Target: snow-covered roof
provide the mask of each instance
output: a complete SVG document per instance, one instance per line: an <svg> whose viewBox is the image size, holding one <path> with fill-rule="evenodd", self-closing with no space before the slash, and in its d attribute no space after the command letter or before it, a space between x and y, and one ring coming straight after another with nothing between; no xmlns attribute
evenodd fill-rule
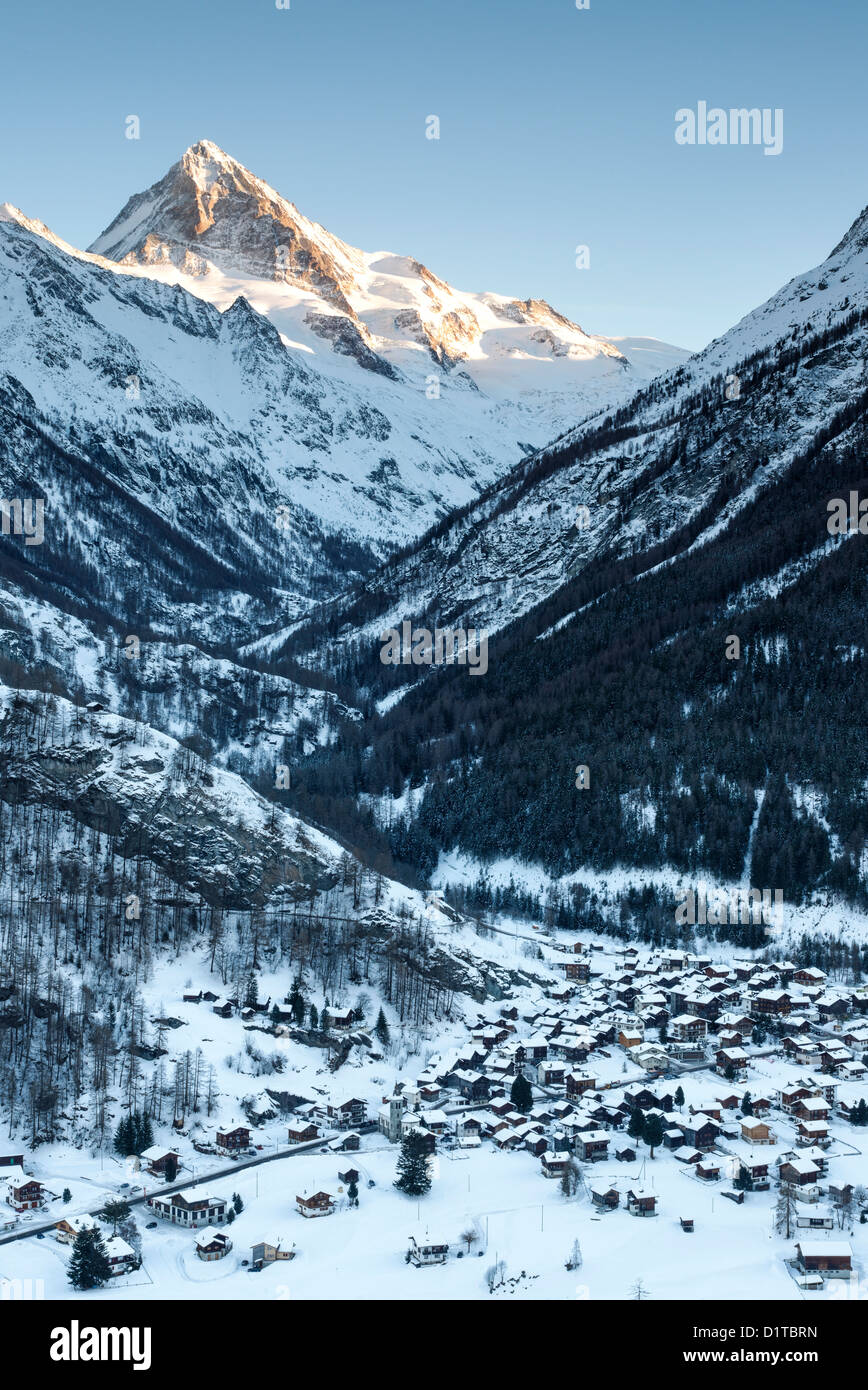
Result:
<svg viewBox="0 0 868 1390"><path fill-rule="evenodd" d="M852 1250L848 1241L807 1241L798 1243L798 1247L804 1257L831 1257L835 1258L852 1257Z"/></svg>

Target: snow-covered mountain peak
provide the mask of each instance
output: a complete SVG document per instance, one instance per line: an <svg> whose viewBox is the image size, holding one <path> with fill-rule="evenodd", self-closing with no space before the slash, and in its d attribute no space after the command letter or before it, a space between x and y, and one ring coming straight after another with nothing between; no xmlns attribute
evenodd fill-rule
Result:
<svg viewBox="0 0 868 1390"><path fill-rule="evenodd" d="M588 333L542 298L459 291L415 258L383 250L368 254L335 236L211 141L202 140L191 146L159 182L133 197L89 249L125 266L145 268L152 277L178 282L223 310L242 293L256 310L272 319L287 345L325 359L325 369L354 374L359 368L389 377L397 372L422 387L431 371L462 375L465 382L497 400L546 406L553 435L560 421L583 413L585 389L607 404L650 376L647 354L635 362L609 339ZM680 362L686 354L661 344L665 360L655 360L655 370Z"/></svg>
<svg viewBox="0 0 868 1390"><path fill-rule="evenodd" d="M866 206L856 218L840 242L835 246L828 259L847 253L857 253L868 249L868 206Z"/></svg>

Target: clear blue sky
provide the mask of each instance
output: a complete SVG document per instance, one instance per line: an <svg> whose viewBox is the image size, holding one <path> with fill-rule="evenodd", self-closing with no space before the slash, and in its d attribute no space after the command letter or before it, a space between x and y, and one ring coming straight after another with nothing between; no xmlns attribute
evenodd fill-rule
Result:
<svg viewBox="0 0 868 1390"><path fill-rule="evenodd" d="M696 349L721 332L790 276L822 260L868 200L868 102L864 69L868 43L868 4L855 0L597 0L584 12L571 0L294 0L285 12L271 0L41 0L6 8L0 108L0 196L82 246L101 232L130 194L152 184L195 139L211 138L332 231L360 247L412 254L459 287L544 298L594 332L653 334ZM712 105L784 108L784 153L769 158L757 147L679 147L674 141L674 111L702 99ZM581 243L591 248L591 269L576 270L574 248ZM425 140L425 117L440 116L441 140ZM123 119L140 116L141 140L126 140Z"/></svg>

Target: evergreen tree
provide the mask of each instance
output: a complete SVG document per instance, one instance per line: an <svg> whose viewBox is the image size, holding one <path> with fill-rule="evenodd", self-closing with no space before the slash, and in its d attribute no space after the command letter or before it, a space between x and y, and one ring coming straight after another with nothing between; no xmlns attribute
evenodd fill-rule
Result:
<svg viewBox="0 0 868 1390"><path fill-rule="evenodd" d="M118 1223L129 1218L131 1214L131 1209L127 1201L123 1199L113 1199L106 1202L99 1214L100 1218L113 1225L113 1235L117 1234Z"/></svg>
<svg viewBox="0 0 868 1390"><path fill-rule="evenodd" d="M744 1116L753 1116L753 1103L749 1091L746 1091L742 1100L741 1110Z"/></svg>
<svg viewBox="0 0 868 1390"><path fill-rule="evenodd" d="M375 1033L383 1048L388 1047L390 1040L390 1032L388 1023L383 1009L381 1006L375 1025Z"/></svg>
<svg viewBox="0 0 868 1390"><path fill-rule="evenodd" d="M115 1132L114 1145L115 1152L124 1157L128 1156L135 1151L132 1136L132 1122L131 1117L127 1116L120 1121Z"/></svg>
<svg viewBox="0 0 868 1390"><path fill-rule="evenodd" d="M650 1157L654 1159L654 1149L663 1142L663 1120L661 1115L649 1112L645 1117L643 1126L642 1137L649 1147L650 1151Z"/></svg>
<svg viewBox="0 0 868 1390"><path fill-rule="evenodd" d="M683 1106L685 1102L685 1096L682 1088L679 1084L674 1095L674 1101L680 1110Z"/></svg>
<svg viewBox="0 0 868 1390"><path fill-rule="evenodd" d="M318 1012L315 1004L311 1002L310 1009L309 1020L311 1029L318 1029Z"/></svg>
<svg viewBox="0 0 868 1390"><path fill-rule="evenodd" d="M354 1208L359 1206L358 1189L355 1179L351 1180L347 1189L347 1196L349 1205Z"/></svg>
<svg viewBox="0 0 868 1390"><path fill-rule="evenodd" d="M431 1186L427 1149L425 1141L417 1131L410 1131L403 1139L397 1169L397 1176L394 1186L408 1196L419 1196L427 1194Z"/></svg>
<svg viewBox="0 0 868 1390"><path fill-rule="evenodd" d="M512 1084L510 1094L511 1102L520 1113L527 1113L532 1105L532 1088L530 1083L523 1073L519 1071Z"/></svg>
<svg viewBox="0 0 868 1390"><path fill-rule="evenodd" d="M104 1285L111 1276L111 1268L106 1248L99 1230L95 1227L86 1227L76 1237L68 1267L68 1275L70 1283L76 1290L86 1290Z"/></svg>
<svg viewBox="0 0 868 1390"><path fill-rule="evenodd" d="M640 1107L636 1106L631 1110L627 1132L630 1137L637 1141L642 1139L644 1132L644 1116Z"/></svg>
<svg viewBox="0 0 868 1390"><path fill-rule="evenodd" d="M289 1003L293 1020L298 1025L303 1024L306 1008L304 998L301 989L301 981L299 976L294 982L292 991L289 997Z"/></svg>
<svg viewBox="0 0 868 1390"><path fill-rule="evenodd" d="M575 1196L580 1184L580 1169L572 1157L568 1161L561 1175L560 1182L560 1190L564 1197L570 1199Z"/></svg>
<svg viewBox="0 0 868 1390"><path fill-rule="evenodd" d="M783 1184L776 1204L774 1221L777 1231L789 1239L794 1228L797 1214L797 1205L792 1189L788 1184Z"/></svg>

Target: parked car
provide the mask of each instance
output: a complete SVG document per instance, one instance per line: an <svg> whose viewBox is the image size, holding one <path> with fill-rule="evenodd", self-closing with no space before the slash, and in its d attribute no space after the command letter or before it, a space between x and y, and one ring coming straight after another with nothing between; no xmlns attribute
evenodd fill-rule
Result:
<svg viewBox="0 0 868 1390"><path fill-rule="evenodd" d="M158 1221L153 1221L146 1224L146 1229L156 1229L158 1225Z"/></svg>

